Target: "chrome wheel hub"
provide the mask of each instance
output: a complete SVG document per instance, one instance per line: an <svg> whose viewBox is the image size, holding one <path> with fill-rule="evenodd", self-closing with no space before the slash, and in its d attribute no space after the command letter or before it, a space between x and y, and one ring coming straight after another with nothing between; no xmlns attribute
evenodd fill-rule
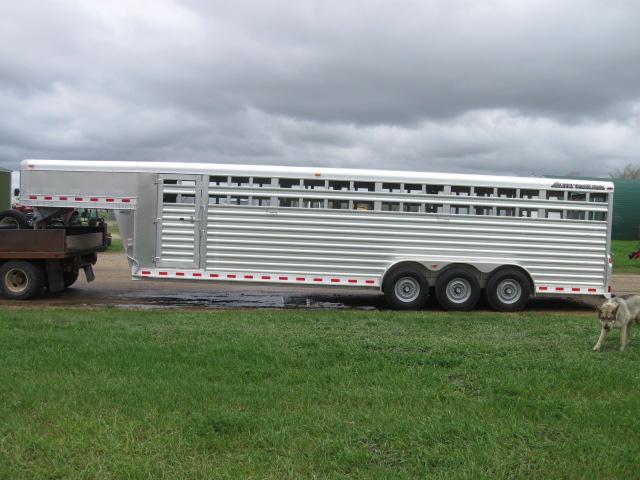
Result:
<svg viewBox="0 0 640 480"><path fill-rule="evenodd" d="M446 293L447 299L453 303L460 304L466 302L471 297L472 289L470 282L464 278L455 278L450 280L446 288Z"/></svg>
<svg viewBox="0 0 640 480"><path fill-rule="evenodd" d="M417 299L420 294L420 285L418 281L412 277L401 277L396 283L394 289L395 294L398 299L403 302L411 302Z"/></svg>
<svg viewBox="0 0 640 480"><path fill-rule="evenodd" d="M510 279L505 279L500 282L497 287L496 293L499 301L504 304L511 304L515 303L520 300L522 294L522 290L521 286L517 281Z"/></svg>

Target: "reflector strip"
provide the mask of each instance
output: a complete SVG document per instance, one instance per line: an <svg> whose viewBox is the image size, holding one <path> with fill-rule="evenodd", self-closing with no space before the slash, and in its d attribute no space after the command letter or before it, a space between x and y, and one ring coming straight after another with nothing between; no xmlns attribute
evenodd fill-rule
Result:
<svg viewBox="0 0 640 480"><path fill-rule="evenodd" d="M365 284L371 286L377 286L379 280L370 278L359 278L328 276L322 276L316 277L304 276L282 275L277 276L258 273L251 273L237 272L239 273L223 272L217 273L187 270L164 270L149 269L133 273L134 276L145 277L157 277L182 278L187 277L204 280L204 277L212 279L239 281L264 281L294 283L325 283L347 285Z"/></svg>

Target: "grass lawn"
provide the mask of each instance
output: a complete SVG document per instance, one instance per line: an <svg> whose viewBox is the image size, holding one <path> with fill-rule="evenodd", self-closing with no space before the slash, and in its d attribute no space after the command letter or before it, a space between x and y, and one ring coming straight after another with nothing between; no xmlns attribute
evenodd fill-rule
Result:
<svg viewBox="0 0 640 480"><path fill-rule="evenodd" d="M638 249L640 244L640 241L613 240L612 243L612 253L614 261L613 265L615 273L636 273L640 274L640 259L635 260L631 260L627 257L629 253Z"/></svg>
<svg viewBox="0 0 640 480"><path fill-rule="evenodd" d="M110 246L107 251L110 252L123 252L124 248L123 245L123 241L119 229L117 222L111 220L108 224L108 231L112 236L112 242Z"/></svg>
<svg viewBox="0 0 640 480"><path fill-rule="evenodd" d="M630 478L638 476L640 425L640 337L633 338L626 353L617 352L618 332L612 334L603 353L590 352L598 333L595 317L575 314L411 313L347 311L214 311L33 310L18 308L0 311L0 478L358 478Z"/></svg>

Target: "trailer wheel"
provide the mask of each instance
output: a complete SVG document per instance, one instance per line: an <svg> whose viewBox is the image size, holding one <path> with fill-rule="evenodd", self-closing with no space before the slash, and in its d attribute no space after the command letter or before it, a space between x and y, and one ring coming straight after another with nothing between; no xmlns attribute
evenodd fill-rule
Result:
<svg viewBox="0 0 640 480"><path fill-rule="evenodd" d="M79 276L79 271L77 270L73 270L75 271L63 272L63 277L64 287L67 288L74 284L78 278Z"/></svg>
<svg viewBox="0 0 640 480"><path fill-rule="evenodd" d="M408 267L403 267L392 272L385 278L383 287L385 298L390 305L394 308L404 310L409 310L418 309L425 303L429 293L429 286L425 276L419 269Z"/></svg>
<svg viewBox="0 0 640 480"><path fill-rule="evenodd" d="M28 299L40 293L44 285L44 271L38 266L26 261L10 261L3 264L0 268L0 279L2 291L5 297L9 299L22 300Z"/></svg>
<svg viewBox="0 0 640 480"><path fill-rule="evenodd" d="M491 276L488 281L485 288L485 297L492 308L497 311L507 312L518 311L522 309L527 305L532 293L531 283L525 274L517 269L507 268L498 271Z"/></svg>
<svg viewBox="0 0 640 480"><path fill-rule="evenodd" d="M30 228L29 218L21 212L16 210L8 210L0 212L0 227L3 228L26 229Z"/></svg>
<svg viewBox="0 0 640 480"><path fill-rule="evenodd" d="M480 286L476 277L469 268L459 267L453 267L440 275L436 283L435 291L438 302L443 309L451 311L469 311L475 306L479 299L481 291Z"/></svg>

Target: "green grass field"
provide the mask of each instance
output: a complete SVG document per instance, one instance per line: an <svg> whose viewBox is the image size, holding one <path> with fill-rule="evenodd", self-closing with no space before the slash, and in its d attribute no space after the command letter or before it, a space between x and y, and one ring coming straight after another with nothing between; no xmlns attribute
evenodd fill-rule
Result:
<svg viewBox="0 0 640 480"><path fill-rule="evenodd" d="M636 273L640 274L640 259L632 260L627 257L629 253L638 249L640 245L640 242L636 241L631 241L617 240L612 242L612 253L614 261L614 272L619 273Z"/></svg>
<svg viewBox="0 0 640 480"><path fill-rule="evenodd" d="M640 337L633 338L626 353L617 352L619 334L613 332L603 353L590 352L599 331L595 317L577 314L411 313L347 311L207 311L39 310L19 308L0 311L0 478L386 478L632 478L638 476L640 425Z"/></svg>

